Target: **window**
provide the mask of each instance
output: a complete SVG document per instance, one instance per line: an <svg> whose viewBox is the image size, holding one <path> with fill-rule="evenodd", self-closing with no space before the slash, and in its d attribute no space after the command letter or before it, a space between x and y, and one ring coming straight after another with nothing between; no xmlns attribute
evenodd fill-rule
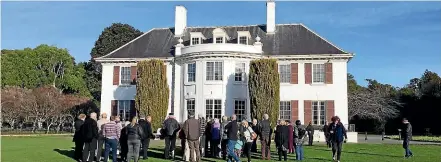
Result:
<svg viewBox="0 0 441 162"><path fill-rule="evenodd" d="M188 114L193 113L194 115L195 111L195 100L193 99L188 99L186 100L187 112Z"/></svg>
<svg viewBox="0 0 441 162"><path fill-rule="evenodd" d="M279 118L281 120L291 120L291 102L289 101L280 101Z"/></svg>
<svg viewBox="0 0 441 162"><path fill-rule="evenodd" d="M326 116L325 107L325 102L323 101L313 101L312 104L313 117L312 122L315 125L324 125L326 121L325 120Z"/></svg>
<svg viewBox="0 0 441 162"><path fill-rule="evenodd" d="M313 76L313 83L324 83L325 79L325 64L313 64L313 70L312 68Z"/></svg>
<svg viewBox="0 0 441 162"><path fill-rule="evenodd" d="M119 82L123 85L130 85L132 81L131 78L131 67L121 67L121 82Z"/></svg>
<svg viewBox="0 0 441 162"><path fill-rule="evenodd" d="M223 62L207 62L206 65L206 80L211 81L222 81L223 75Z"/></svg>
<svg viewBox="0 0 441 162"><path fill-rule="evenodd" d="M246 104L245 100L235 100L235 105L234 114L236 114L238 121L242 121L242 120L246 119Z"/></svg>
<svg viewBox="0 0 441 162"><path fill-rule="evenodd" d="M236 63L235 68L235 81L242 82L246 79L244 79L245 77L245 63Z"/></svg>
<svg viewBox="0 0 441 162"><path fill-rule="evenodd" d="M118 100L118 114L116 115L119 115L121 119L121 121L129 121L130 119L130 111L131 113L130 108L131 108L130 101L131 100Z"/></svg>
<svg viewBox="0 0 441 162"><path fill-rule="evenodd" d="M216 41L215 39L216 43L223 43L223 37L216 37Z"/></svg>
<svg viewBox="0 0 441 162"><path fill-rule="evenodd" d="M279 65L279 69L280 81L282 83L290 83L291 79L291 68L290 64L286 64L288 65Z"/></svg>
<svg viewBox="0 0 441 162"><path fill-rule="evenodd" d="M221 119L222 115L222 100L208 99L206 101L206 118L210 118L212 119L214 118Z"/></svg>
<svg viewBox="0 0 441 162"><path fill-rule="evenodd" d="M190 63L192 64L187 64L187 81L190 82L195 82L196 70L196 63Z"/></svg>
<svg viewBox="0 0 441 162"><path fill-rule="evenodd" d="M248 44L248 40L246 36L243 36L239 37L239 44L242 44L247 45Z"/></svg>
<svg viewBox="0 0 441 162"><path fill-rule="evenodd" d="M196 37L194 38L192 38L192 45L200 44L200 38Z"/></svg>

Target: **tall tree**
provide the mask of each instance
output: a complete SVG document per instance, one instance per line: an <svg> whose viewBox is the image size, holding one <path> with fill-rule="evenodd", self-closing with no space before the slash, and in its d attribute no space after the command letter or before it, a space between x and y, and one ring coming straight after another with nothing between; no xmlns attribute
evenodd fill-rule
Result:
<svg viewBox="0 0 441 162"><path fill-rule="evenodd" d="M152 121L152 127L156 129L160 127L162 122L161 118L165 117L167 114L169 99L169 95L170 91L167 83L166 68L163 61L153 59L155 60L148 60L139 62L137 66L138 73L138 77L136 80L136 87L137 91L135 99L135 108L143 115L150 115L158 119Z"/></svg>
<svg viewBox="0 0 441 162"><path fill-rule="evenodd" d="M280 84L279 77L277 60L273 59L258 59L250 62L249 78L249 90L251 109L251 114L253 118L261 118L265 114L269 115L272 123L275 124L278 118L279 111L280 97Z"/></svg>
<svg viewBox="0 0 441 162"><path fill-rule="evenodd" d="M100 101L101 93L101 64L94 62L93 58L101 57L111 52L143 34L142 32L127 24L118 23L114 23L105 28L100 35L95 43L95 45L92 49L90 54L92 59L88 62L82 65L86 71L86 74L84 78L86 81L88 89L90 90L93 96L96 101Z"/></svg>

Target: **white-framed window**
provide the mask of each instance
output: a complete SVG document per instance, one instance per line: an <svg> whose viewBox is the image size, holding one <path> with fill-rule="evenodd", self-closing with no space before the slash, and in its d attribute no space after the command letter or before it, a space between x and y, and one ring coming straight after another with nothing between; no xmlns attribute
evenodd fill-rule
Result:
<svg viewBox="0 0 441 162"><path fill-rule="evenodd" d="M201 43L200 38L198 37L195 37L191 38L191 41L192 45L196 45Z"/></svg>
<svg viewBox="0 0 441 162"><path fill-rule="evenodd" d="M121 67L120 78L120 84L123 85L130 85L132 83L131 76L131 67Z"/></svg>
<svg viewBox="0 0 441 162"><path fill-rule="evenodd" d="M313 64L312 73L313 73L312 76L313 79L312 80L313 83L324 83L325 81L325 64Z"/></svg>
<svg viewBox="0 0 441 162"><path fill-rule="evenodd" d="M235 66L235 81L238 82L244 82L245 80L245 63L236 63Z"/></svg>
<svg viewBox="0 0 441 162"><path fill-rule="evenodd" d="M280 81L282 83L290 83L291 79L291 65L289 64L285 64L287 65L279 65L279 69Z"/></svg>
<svg viewBox="0 0 441 162"><path fill-rule="evenodd" d="M324 125L326 121L326 108L325 101L313 101L312 104L312 124L317 125Z"/></svg>
<svg viewBox="0 0 441 162"><path fill-rule="evenodd" d="M216 43L223 43L223 39L224 41L223 37L216 37L215 40Z"/></svg>
<svg viewBox="0 0 441 162"><path fill-rule="evenodd" d="M246 36L240 36L238 40L240 45L241 44L247 45L248 43L248 37Z"/></svg>
<svg viewBox="0 0 441 162"><path fill-rule="evenodd" d="M191 63L187 64L187 82L195 82L196 72L196 63Z"/></svg>
<svg viewBox="0 0 441 162"><path fill-rule="evenodd" d="M221 119L222 115L222 100L218 99L206 99L206 118L210 118L212 119L214 118Z"/></svg>
<svg viewBox="0 0 441 162"><path fill-rule="evenodd" d="M223 79L223 62L206 62L206 80L209 81L222 81Z"/></svg>
<svg viewBox="0 0 441 162"><path fill-rule="evenodd" d="M187 112L188 114L192 113L195 114L195 99L187 99L186 102Z"/></svg>
<svg viewBox="0 0 441 162"><path fill-rule="evenodd" d="M118 111L117 115L120 116L121 121L128 121L130 120L131 108L131 100L118 100Z"/></svg>
<svg viewBox="0 0 441 162"><path fill-rule="evenodd" d="M235 102L234 108L234 113L237 117L238 121L242 121L242 120L246 119L246 100L240 100L236 99Z"/></svg>
<svg viewBox="0 0 441 162"><path fill-rule="evenodd" d="M291 108L291 101L280 101L279 118L281 120L291 120L292 109Z"/></svg>

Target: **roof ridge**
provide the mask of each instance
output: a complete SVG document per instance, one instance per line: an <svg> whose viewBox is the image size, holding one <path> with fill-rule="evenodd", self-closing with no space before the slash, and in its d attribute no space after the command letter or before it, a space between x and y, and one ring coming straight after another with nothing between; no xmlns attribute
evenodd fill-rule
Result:
<svg viewBox="0 0 441 162"><path fill-rule="evenodd" d="M267 24L255 24L253 25L233 25L227 26L229 25L219 26L197 26L185 27L188 28L215 28L230 27L244 27L257 26L261 25L265 26ZM279 26L288 25L301 25L301 23L289 23L287 24L275 24Z"/></svg>

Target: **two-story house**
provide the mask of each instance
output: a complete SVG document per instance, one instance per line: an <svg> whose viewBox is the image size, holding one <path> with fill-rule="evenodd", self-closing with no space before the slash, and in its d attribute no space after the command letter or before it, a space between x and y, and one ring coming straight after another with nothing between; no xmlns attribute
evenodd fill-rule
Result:
<svg viewBox="0 0 441 162"><path fill-rule="evenodd" d="M187 26L187 9L182 6L176 6L174 28L154 28L128 43L106 55L96 59L102 66L102 84L101 111L109 114L122 116L122 120L128 120L134 113L134 100L136 93L136 86L131 82L136 76L136 66L138 61L150 59L160 59L166 61L168 82L171 91L168 112L173 112L178 121L184 121L190 111L212 118L220 118L225 115L237 114L240 119L250 119L250 106L247 75L250 61L261 58L273 58L278 60L280 77L280 103L279 118L294 121L298 119L305 123L311 122L316 125L322 125L334 115L338 115L344 124L348 123L347 66L347 62L352 58L354 54L343 51L302 24L275 24L275 1L267 1L267 21L265 25L194 27ZM153 117L157 120L161 120L166 117Z"/></svg>

